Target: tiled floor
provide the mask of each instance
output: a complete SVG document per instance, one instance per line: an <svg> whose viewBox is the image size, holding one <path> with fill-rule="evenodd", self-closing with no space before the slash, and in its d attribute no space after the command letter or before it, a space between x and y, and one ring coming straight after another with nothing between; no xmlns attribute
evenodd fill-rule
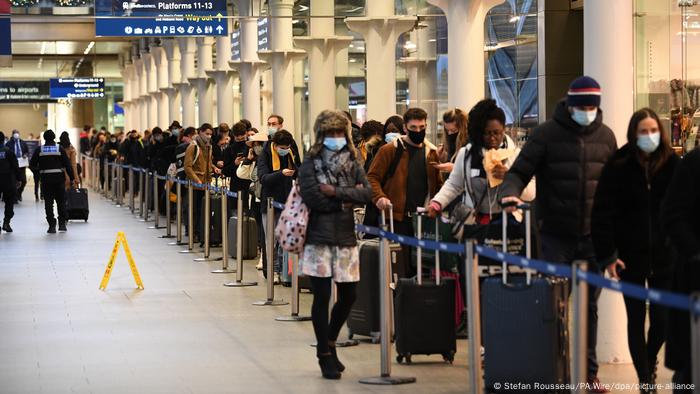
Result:
<svg viewBox="0 0 700 394"><path fill-rule="evenodd" d="M47 235L42 204L33 201L29 192L25 192L25 201L17 206L13 234L0 234L0 393L298 393L409 392L432 393L461 393L467 391L466 341L459 341L455 365L446 365L437 357L415 357L412 366L392 365L394 375L417 376L417 384L390 387L368 386L357 383L359 378L379 374L379 346L367 344L339 350L341 357L348 368L341 381L326 381L320 377L313 348L308 345L314 341L311 322L276 322L273 317L289 313L289 306L255 307L250 303L265 298L265 288L252 260L245 263L245 278L261 281L258 287L228 288L221 285L234 276L209 273L221 263L196 263L191 258L200 256L176 253L183 247L169 246L168 241L157 237L162 231L149 229L126 211L91 191L91 215L88 223L72 222L67 233ZM97 290L118 231L125 231L146 289L136 290L124 254L120 251L107 291ZM631 383L635 380L632 365L603 366L600 379L607 382ZM301 294L302 312L308 313L311 295ZM289 289L277 287L278 298L289 299ZM661 382L669 381L669 373L663 370Z"/></svg>

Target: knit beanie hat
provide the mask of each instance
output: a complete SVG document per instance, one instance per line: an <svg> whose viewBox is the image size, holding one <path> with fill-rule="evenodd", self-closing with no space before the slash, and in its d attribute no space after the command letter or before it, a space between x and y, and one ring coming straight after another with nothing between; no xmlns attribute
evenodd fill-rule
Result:
<svg viewBox="0 0 700 394"><path fill-rule="evenodd" d="M44 132L43 136L46 141L54 141L56 137L54 132L53 131L49 129Z"/></svg>
<svg viewBox="0 0 700 394"><path fill-rule="evenodd" d="M570 84L567 96L567 100L566 103L568 107L575 107L592 106L599 107L601 102L601 90L600 86L596 80L588 76L583 76L576 79Z"/></svg>

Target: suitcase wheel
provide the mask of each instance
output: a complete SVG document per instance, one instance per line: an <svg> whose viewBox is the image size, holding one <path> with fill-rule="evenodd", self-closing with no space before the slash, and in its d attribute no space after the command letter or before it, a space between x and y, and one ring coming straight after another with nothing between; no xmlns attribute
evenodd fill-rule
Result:
<svg viewBox="0 0 700 394"><path fill-rule="evenodd" d="M379 344L381 341L381 337L379 336L372 336L371 339L371 343L374 344Z"/></svg>
<svg viewBox="0 0 700 394"><path fill-rule="evenodd" d="M348 335L348 339L351 340L353 339L354 335L351 331Z"/></svg>
<svg viewBox="0 0 700 394"><path fill-rule="evenodd" d="M450 364L453 364L454 360L454 353L452 352L448 353L443 354L443 357L444 361Z"/></svg>
<svg viewBox="0 0 700 394"><path fill-rule="evenodd" d="M402 355L397 355L396 360L398 364L401 364L405 359L405 361L407 365L411 365L412 362L411 355L409 352L408 354Z"/></svg>

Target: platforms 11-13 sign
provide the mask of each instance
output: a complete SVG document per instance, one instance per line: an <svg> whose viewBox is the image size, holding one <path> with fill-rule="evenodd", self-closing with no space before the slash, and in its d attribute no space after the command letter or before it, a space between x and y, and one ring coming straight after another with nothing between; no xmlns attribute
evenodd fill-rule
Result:
<svg viewBox="0 0 700 394"><path fill-rule="evenodd" d="M164 1L152 0L95 0L95 19L96 36L118 36L122 37L159 36L222 36L228 34L227 13L226 0L168 0Z"/></svg>
<svg viewBox="0 0 700 394"><path fill-rule="evenodd" d="M104 78L58 78L56 79L50 79L50 98L57 98L86 99L97 98L101 98L105 97L105 93Z"/></svg>

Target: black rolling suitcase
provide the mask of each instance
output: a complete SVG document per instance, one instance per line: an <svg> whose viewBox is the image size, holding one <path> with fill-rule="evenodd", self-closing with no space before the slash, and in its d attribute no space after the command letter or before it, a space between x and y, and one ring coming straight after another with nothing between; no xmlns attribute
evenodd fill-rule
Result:
<svg viewBox="0 0 700 394"><path fill-rule="evenodd" d="M242 258L245 260L253 259L257 257L258 231L255 219L244 215L243 221L242 242L243 254ZM237 216L233 216L229 219L228 230L228 245L229 253L232 258L237 258L237 245L236 241L237 233Z"/></svg>
<svg viewBox="0 0 700 394"><path fill-rule="evenodd" d="M443 356L444 360L450 363L454 362L454 355L456 351L456 330L454 318L455 308L455 283L453 278L440 278L439 271L439 252L435 260L435 270L437 274L435 280L423 280L421 275L422 267L422 256L418 253L417 266L418 277L414 278L405 278L398 281L394 300L395 320L395 337L397 356L397 362L401 363L405 359L409 365L412 361L412 356L417 354L426 355L438 354ZM417 220L422 222L422 214Z"/></svg>
<svg viewBox="0 0 700 394"><path fill-rule="evenodd" d="M87 222L89 214L88 188L80 188L74 189L72 188L66 192L66 205L68 220L83 220Z"/></svg>
<svg viewBox="0 0 700 394"><path fill-rule="evenodd" d="M503 274L484 279L481 290L482 332L485 353L484 364L485 385L490 392L496 392L506 387L506 383L529 384L531 388L537 383L548 385L563 385L570 381L569 363L568 302L568 280L561 278L543 277L532 275L529 271L525 274L508 274L505 262L502 268ZM504 214L502 232L506 233L507 219ZM526 232L526 244L531 245L530 233ZM530 226L528 213L525 225ZM530 257L529 247L526 257Z"/></svg>

